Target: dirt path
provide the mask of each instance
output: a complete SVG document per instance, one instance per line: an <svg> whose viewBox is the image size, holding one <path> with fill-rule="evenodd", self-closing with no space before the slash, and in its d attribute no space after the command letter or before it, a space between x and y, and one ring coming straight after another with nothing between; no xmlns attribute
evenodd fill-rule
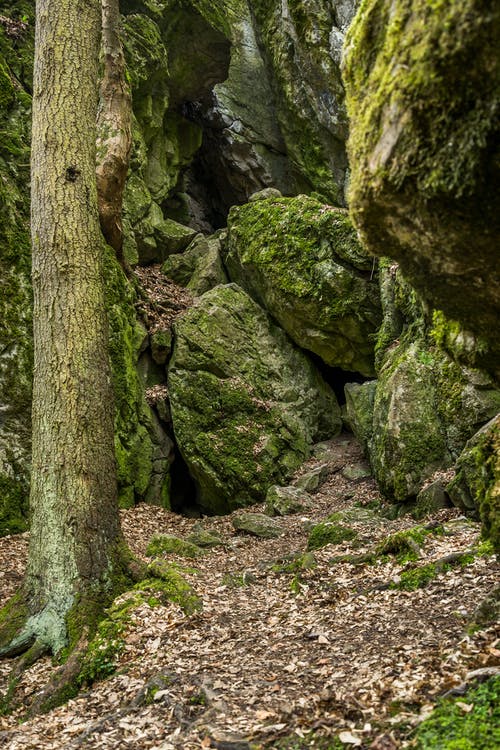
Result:
<svg viewBox="0 0 500 750"><path fill-rule="evenodd" d="M498 633L492 628L465 635L466 622L479 602L498 580L498 567L491 556L478 557L464 567L454 566L414 592L386 587L390 582L397 583L405 566L420 566L477 544L479 525L460 520L457 510L442 510L432 519L445 524L446 534L428 533L421 548L422 558L413 563L398 563L393 556L372 564L332 563L332 558L351 552L362 554L393 532L416 525L409 516L393 521L359 511L381 502L372 479L350 480L343 476L342 467L360 462L359 446L344 436L331 443L328 480L313 497L314 507L306 513L279 519L285 533L278 539L264 540L236 533L229 518L204 519L203 525L220 533L225 543L195 561L177 560L182 567L192 567L186 577L203 599L203 611L187 617L176 604L152 607L145 603L134 611L115 675L91 687L52 713L18 725L19 715L0 718L0 748L153 748L160 750L219 748L231 750L278 745L283 748L320 747L320 737L340 737L346 745L387 750L404 747L419 714L428 712L435 697L461 681L470 669L498 664ZM123 527L132 550L144 557L147 543L155 532L187 536L197 522L156 508L142 506L123 513ZM355 544L330 545L314 552L314 567L305 568L289 557L305 551L310 526L334 512L351 508L350 526L358 532ZM7 597L19 582L26 551L26 535L0 540L2 597ZM52 668L48 659L26 672L22 686L26 701L46 682ZM6 689L10 664L0 664L0 692Z"/></svg>

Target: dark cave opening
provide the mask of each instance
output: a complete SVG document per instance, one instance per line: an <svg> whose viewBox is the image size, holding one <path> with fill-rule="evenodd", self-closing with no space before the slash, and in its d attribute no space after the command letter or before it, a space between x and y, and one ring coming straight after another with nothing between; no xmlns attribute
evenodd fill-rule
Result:
<svg viewBox="0 0 500 750"><path fill-rule="evenodd" d="M307 352L308 357L310 358L320 373L327 384L331 387L335 394L338 401L339 405L343 406L346 402L344 388L347 383L357 383L361 384L374 378L364 376L359 372L343 370L342 368L329 366L317 355L311 352Z"/></svg>
<svg viewBox="0 0 500 750"><path fill-rule="evenodd" d="M179 450L176 445L174 460L170 467L171 487L171 510L176 513L190 517L200 517L201 513L197 501L197 491L195 483L183 458Z"/></svg>

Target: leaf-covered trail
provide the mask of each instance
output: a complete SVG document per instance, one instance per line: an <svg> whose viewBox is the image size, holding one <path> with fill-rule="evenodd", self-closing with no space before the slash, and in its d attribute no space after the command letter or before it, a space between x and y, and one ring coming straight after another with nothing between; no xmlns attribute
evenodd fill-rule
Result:
<svg viewBox="0 0 500 750"><path fill-rule="evenodd" d="M230 517L203 520L204 527L220 532L225 544L192 561L176 558L203 601L203 611L186 617L176 604L152 607L145 603L133 612L115 676L86 689L75 699L51 713L18 725L18 715L0 718L0 748L155 748L159 750L266 747L281 740L281 747L295 747L293 738L306 737L303 747L314 746L309 730L317 736L336 736L351 747L403 748L411 734L411 726L429 710L435 697L463 680L470 670L498 664L498 632L491 628L464 635L469 616L498 579L498 568L492 557L480 556L465 566L453 566L413 592L386 587L398 581L404 566L417 567L477 545L479 526L459 518L457 510L442 510L433 518L445 524L446 534L427 533L416 563L399 563L391 556L372 564L332 563L333 558L352 551L358 556L395 531L416 525L411 516L392 521L364 510L380 499L371 479L352 480L343 475L346 466L360 463L358 444L343 436L330 444L327 480L313 497L315 507L306 513L278 519L285 532L279 539L263 540L235 532ZM197 522L153 507L143 506L123 512L123 528L134 553L143 556L152 534L169 533L186 537ZM334 512L351 508L348 524L359 533L356 540L314 551L314 560L292 557L305 552L310 526ZM2 597L9 595L21 579L27 536L0 539L0 551L4 565L0 579ZM22 684L27 702L49 677L52 665L46 659L27 671ZM5 690L10 664L0 665L1 691Z"/></svg>

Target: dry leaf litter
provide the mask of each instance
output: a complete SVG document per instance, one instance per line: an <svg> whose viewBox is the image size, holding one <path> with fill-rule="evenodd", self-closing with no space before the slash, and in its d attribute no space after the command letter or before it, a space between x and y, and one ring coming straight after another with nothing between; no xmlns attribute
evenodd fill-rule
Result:
<svg viewBox="0 0 500 750"><path fill-rule="evenodd" d="M187 617L177 605L151 607L144 603L134 611L115 675L82 691L75 699L43 716L19 724L22 711L0 718L0 748L21 749L129 748L163 750L268 748L281 739L285 748L301 737L313 747L318 737L337 737L345 746L388 750L408 746L408 731L429 713L437 696L463 682L470 670L499 666L499 632L493 626L466 636L468 620L480 601L498 581L498 567L492 556L479 557L465 567L455 567L431 580L426 587L411 592L387 588L391 581L397 582L404 566L392 558L373 565L331 561L346 553L360 555L389 534L416 525L411 517L358 520L349 524L358 532L357 543L332 544L314 552L315 567L286 573L291 557L306 550L309 529L333 512L372 506L381 500L372 478L350 479L342 473L362 460L359 446L350 435L329 442L328 479L312 497L313 505L306 513L279 518L284 534L277 539L266 540L235 532L231 516L201 519L204 528L221 534L224 544L191 561L169 556L192 571L186 576L203 600L203 610ZM131 549L141 559L152 536L161 532L186 538L200 519L186 518L156 507L142 505L122 512L123 529ZM456 509L443 509L421 523L436 521L446 526L446 535L428 535L421 549L421 565L470 548L478 542L480 526L462 518ZM0 604L9 597L22 580L27 550L27 534L1 538ZM24 673L21 686L27 704L48 680L54 668L50 659L41 660ZM0 663L0 691L6 690L12 663ZM302 471L321 465L321 461L313 458ZM263 504L249 510L263 512ZM311 729L316 739L306 740Z"/></svg>

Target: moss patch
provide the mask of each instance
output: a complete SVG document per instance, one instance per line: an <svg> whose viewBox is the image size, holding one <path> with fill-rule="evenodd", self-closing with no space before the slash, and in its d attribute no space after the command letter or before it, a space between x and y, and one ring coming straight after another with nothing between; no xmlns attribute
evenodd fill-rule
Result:
<svg viewBox="0 0 500 750"><path fill-rule="evenodd" d="M419 726L415 733L414 746L417 750L434 750L439 747L445 750L489 750L500 745L500 677L496 676L488 680L482 685L467 692L465 696L455 699L446 699L441 701L428 719ZM471 711L464 711L460 703L473 707Z"/></svg>
<svg viewBox="0 0 500 750"><path fill-rule="evenodd" d="M377 274L372 259L363 250L346 212L323 205L312 197L299 196L295 198L275 198L253 202L231 210L228 222L229 235L225 260L231 278L241 286L268 310L298 345L317 354L329 365L373 375L373 349L375 332L381 321L381 314Z"/></svg>
<svg viewBox="0 0 500 750"><path fill-rule="evenodd" d="M192 543L172 535L155 535L149 543L146 551L147 555L151 557L163 554L174 554L181 557L192 558L201 557L204 553L203 549Z"/></svg>
<svg viewBox="0 0 500 750"><path fill-rule="evenodd" d="M307 547L309 551L321 548L330 544L335 545L340 544L346 541L353 541L357 536L357 532L353 529L347 526L335 522L325 521L314 526L309 535L308 540Z"/></svg>

